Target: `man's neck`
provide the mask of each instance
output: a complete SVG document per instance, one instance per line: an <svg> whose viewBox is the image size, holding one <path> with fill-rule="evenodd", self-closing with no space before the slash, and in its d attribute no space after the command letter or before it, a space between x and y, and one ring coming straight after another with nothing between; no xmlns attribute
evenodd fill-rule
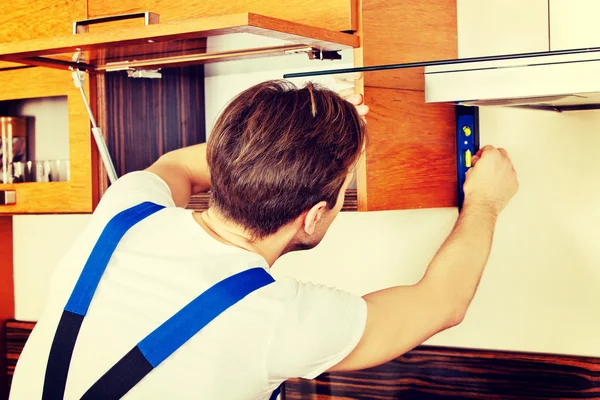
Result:
<svg viewBox="0 0 600 400"><path fill-rule="evenodd" d="M293 227L284 227L275 234L259 240L253 240L251 236L244 228L233 222L225 218L215 209L211 207L208 210L201 213L194 213L194 217L197 223L210 235L215 239L225 244L244 249L257 254L263 257L271 268L274 263L285 251L294 236L294 231Z"/></svg>

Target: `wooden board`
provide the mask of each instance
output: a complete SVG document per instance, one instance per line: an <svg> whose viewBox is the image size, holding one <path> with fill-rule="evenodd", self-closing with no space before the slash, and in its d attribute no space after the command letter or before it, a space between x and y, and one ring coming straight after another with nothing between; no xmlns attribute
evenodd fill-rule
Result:
<svg viewBox="0 0 600 400"><path fill-rule="evenodd" d="M365 102L371 107L368 119L368 143L364 161L366 178L359 182L358 190L367 194L366 198L361 198L358 210L412 209L417 208L450 207L457 204L457 184L455 146L455 118L453 106L444 104L424 104L424 92L416 91L365 87Z"/></svg>
<svg viewBox="0 0 600 400"><path fill-rule="evenodd" d="M365 73L358 89L364 89L365 100L371 109L368 119L369 143L357 171L357 184L360 211L457 206L455 153L454 108L447 105L425 105L423 97L424 81L422 68ZM362 17L359 29L362 39L362 48L355 52L355 65L364 66L422 61L457 57L456 0L439 1L435 0L362 0Z"/></svg>
<svg viewBox="0 0 600 400"><path fill-rule="evenodd" d="M86 18L86 0L63 0L59 1L53 0L2 0L0 4L0 42L19 41L37 38L67 35L72 33L72 22Z"/></svg>
<svg viewBox="0 0 600 400"><path fill-rule="evenodd" d="M458 57L457 17L456 12L456 0L404 0L400 1L382 0L363 0L362 18L363 28L364 66L446 59L452 59ZM421 69L379 72L370 72L365 75L365 85L390 88L424 90L424 81Z"/></svg>
<svg viewBox="0 0 600 400"><path fill-rule="evenodd" d="M0 206L0 214L37 213L66 213L91 212L93 203L92 176L93 161L91 151L92 144L89 119L79 91L74 86L70 73L65 71L36 68L0 71L0 101L57 96L67 96L68 106L69 142L69 148L71 172L69 182L1 184L0 190L16 190L17 203L13 205L6 205Z"/></svg>
<svg viewBox="0 0 600 400"><path fill-rule="evenodd" d="M274 1L248 0L234 0L225 2L216 0L95 0L88 0L90 17L106 16L149 11L160 14L161 21L167 21L218 15L250 12L338 31L355 30L356 19L352 17L355 11L355 0L307 0L300 2L292 0Z"/></svg>
<svg viewBox="0 0 600 400"><path fill-rule="evenodd" d="M4 322L9 319L14 318L14 290L13 267L13 242L12 217L0 216L0 371L6 369L6 354L5 341L1 339L4 335ZM8 395L8 383L5 375L0 376L0 399L5 399Z"/></svg>
<svg viewBox="0 0 600 400"><path fill-rule="evenodd" d="M285 383L284 400L374 399L383 400L401 399L406 400L450 400L473 399L500 400L600 399L600 358L558 355L474 350L422 346L395 360L378 367L362 371L343 373L323 374L315 380L293 380Z"/></svg>
<svg viewBox="0 0 600 400"><path fill-rule="evenodd" d="M210 192L205 192L207 193L202 193L192 196L189 203L186 208L191 209L197 212L201 212L207 210L209 206L210 198ZM357 211L357 191L354 189L347 189L345 195L345 200L341 211L346 212Z"/></svg>
<svg viewBox="0 0 600 400"><path fill-rule="evenodd" d="M314 380L295 379L286 382L283 391L283 400L346 400L350 399L379 400L450 400L473 399L500 400L600 399L600 358L545 354L420 346L397 359L377 367L361 371L341 373L323 374ZM11 379L19 357L35 323L11 320L6 323L7 365L7 376Z"/></svg>
<svg viewBox="0 0 600 400"><path fill-rule="evenodd" d="M0 340L5 343L7 351L5 360L6 362L6 374L8 378L8 385L10 386L17 362L29 336L35 326L35 322L29 322L10 320L2 324L3 332L2 336Z"/></svg>
<svg viewBox="0 0 600 400"><path fill-rule="evenodd" d="M108 147L119 176L148 167L164 154L173 150L206 141L204 108L204 67L200 66L166 69L162 71L162 79L130 79L124 72L108 74L104 78L106 115L105 132Z"/></svg>
<svg viewBox="0 0 600 400"><path fill-rule="evenodd" d="M82 34L6 43L0 43L0 60L14 62L28 58L69 53L79 50L99 50L118 47L147 44L150 39L156 42L194 39L234 33L248 33L327 50L341 50L359 46L359 38L354 35L250 13L245 13L175 21L127 29L117 29L104 32ZM41 65L44 60L37 60L31 64Z"/></svg>

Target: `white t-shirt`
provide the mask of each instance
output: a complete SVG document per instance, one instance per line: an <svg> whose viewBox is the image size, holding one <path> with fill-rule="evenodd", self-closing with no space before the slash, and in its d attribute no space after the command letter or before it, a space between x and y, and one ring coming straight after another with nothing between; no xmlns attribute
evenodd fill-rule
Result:
<svg viewBox="0 0 600 400"><path fill-rule="evenodd" d="M66 388L65 399L78 399L111 367L143 338L202 292L228 276L255 267L269 268L262 256L216 241L198 225L190 210L175 207L168 187L162 179L150 172L134 172L123 177L107 191L87 226L57 267L52 283L45 311L29 339L16 368L10 399L40 399L48 355L60 316L92 248L106 224L118 212L145 201L150 201L167 207L132 227L119 244L103 276L84 321L75 346ZM366 321L366 304L360 297L334 289L285 278L277 281L254 292L219 316L148 375L126 395L124 399L177 399L230 400L267 399L284 380L295 377L314 378L342 360L352 351L362 336Z"/></svg>

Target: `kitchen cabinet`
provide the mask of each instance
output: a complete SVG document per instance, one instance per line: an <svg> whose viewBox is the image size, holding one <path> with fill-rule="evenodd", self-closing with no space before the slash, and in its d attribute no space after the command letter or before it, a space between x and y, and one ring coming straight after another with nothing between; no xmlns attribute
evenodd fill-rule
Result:
<svg viewBox="0 0 600 400"><path fill-rule="evenodd" d="M44 130L45 137L43 141L36 140L35 152L29 156L36 161L36 155L47 153L47 146L52 146L60 134L64 135L69 162L65 171L68 181L46 182L6 183L0 184L0 191L14 191L16 195L16 205L0 205L0 214L41 213L59 213L92 212L95 192L92 171L96 163L91 150L91 140L89 120L78 90L74 86L70 74L62 70L39 68L19 68L0 71L0 110L12 110L19 109L27 115L32 108L29 104L43 102L59 105L51 105L51 114L55 110L64 115L45 115L42 127L38 123L33 130L35 135ZM85 91L90 95L90 86L86 85ZM65 120L64 124L58 124L58 120Z"/></svg>
<svg viewBox="0 0 600 400"><path fill-rule="evenodd" d="M358 210L381 210L448 207L457 206L457 180L455 146L454 107L447 105L429 105L424 102L423 68L413 68L378 72L368 72L364 74L364 91L365 101L369 106L368 129L369 141L357 174ZM363 0L362 11L363 59L354 60L358 65L375 65L452 58L457 56L456 1L410 0L391 2L383 0Z"/></svg>
<svg viewBox="0 0 600 400"><path fill-rule="evenodd" d="M549 50L549 35L548 0L456 0L459 21L458 28L459 43L458 54L460 58L545 51ZM572 4L572 0L564 0L564 3ZM551 4L556 0L549 0Z"/></svg>
<svg viewBox="0 0 600 400"><path fill-rule="evenodd" d="M457 205L457 184L454 124L454 106L447 104L424 104L424 92L420 91L385 88L365 87L366 100L371 110L368 119L369 141L365 157L367 175L366 200L366 210L407 209L441 207L452 207Z"/></svg>
<svg viewBox="0 0 600 400"><path fill-rule="evenodd" d="M0 1L0 43L4 42L25 40L43 37L50 37L70 34L72 30L72 21L86 19L86 0L63 0L59 1L51 0L11 0L9 1Z"/></svg>
<svg viewBox="0 0 600 400"><path fill-rule="evenodd" d="M556 50L573 49L595 47L600 47L600 26L598 22L600 15L600 3L595 0L549 0L550 43L550 50Z"/></svg>
<svg viewBox="0 0 600 400"><path fill-rule="evenodd" d="M104 16L148 11L160 14L161 22L184 19L237 13L250 12L328 29L334 31L344 31L355 30L357 25L356 14L357 0L306 0L301 2L293 0L270 1L254 0L233 0L225 2L216 0L99 0L88 0L89 18Z"/></svg>
<svg viewBox="0 0 600 400"><path fill-rule="evenodd" d="M52 87L55 96L68 96L71 157L71 182L53 182L44 187L37 183L21 183L0 187L17 191L17 205L0 209L7 213L36 212L91 212L98 193L108 186L106 176L101 166L96 164L97 153L95 147L91 151L89 125L83 104L67 70L74 67L89 72L91 84L89 92L96 108L98 118L120 175L136 169L145 168L162 154L175 148L204 141L203 92L203 63L227 60L304 53L313 58L325 58L341 50L359 47L359 38L354 35L250 13L244 13L167 22L108 31L96 31L94 27L87 33L4 43L0 44L0 62L17 63L39 67L4 71L0 77L8 83L2 87L8 97L23 98L51 96L34 84L27 86L23 83L44 81L44 88ZM207 48L207 37L243 33L249 36L266 37L272 45L219 50ZM164 76L159 80L132 80L127 73ZM193 207L205 207L208 197L204 195L192 201ZM84 62L74 63L70 56L81 49ZM24 92L37 87L36 95ZM130 148L144 149L133 153ZM174 123L168 124L169 117Z"/></svg>

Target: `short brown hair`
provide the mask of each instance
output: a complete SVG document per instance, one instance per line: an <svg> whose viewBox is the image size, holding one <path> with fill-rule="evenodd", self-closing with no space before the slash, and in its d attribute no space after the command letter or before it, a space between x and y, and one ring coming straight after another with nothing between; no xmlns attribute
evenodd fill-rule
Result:
<svg viewBox="0 0 600 400"><path fill-rule="evenodd" d="M269 81L254 86L241 93L228 104L217 120L208 141L207 156L211 177L211 205L216 207L223 215L241 225L256 238L262 238L274 233L320 201L325 200L330 209L334 206L345 179L361 153L365 139L365 124L353 105L341 98L337 93L310 83L300 89L287 81Z"/></svg>

